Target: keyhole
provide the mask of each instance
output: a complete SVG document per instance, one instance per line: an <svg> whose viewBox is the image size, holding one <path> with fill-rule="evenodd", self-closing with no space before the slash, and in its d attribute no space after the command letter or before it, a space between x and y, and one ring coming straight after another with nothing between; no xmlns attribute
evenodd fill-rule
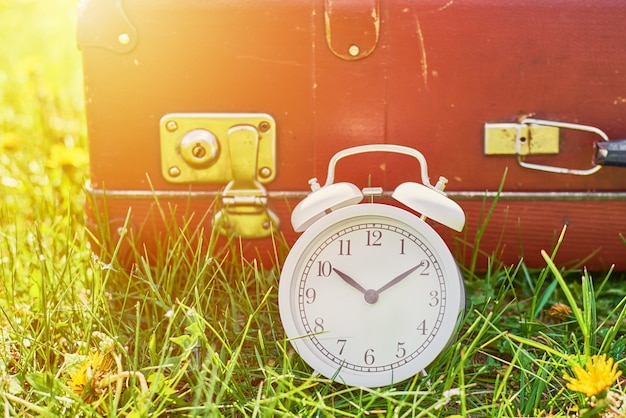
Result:
<svg viewBox="0 0 626 418"><path fill-rule="evenodd" d="M177 149L184 161L188 164L195 168L206 168L216 162L219 154L219 143L216 137L209 131L202 129L196 129L188 132L183 136Z"/></svg>
<svg viewBox="0 0 626 418"><path fill-rule="evenodd" d="M195 144L192 150L192 155L197 158L200 159L204 158L206 155L206 150L200 143L196 143L198 144Z"/></svg>

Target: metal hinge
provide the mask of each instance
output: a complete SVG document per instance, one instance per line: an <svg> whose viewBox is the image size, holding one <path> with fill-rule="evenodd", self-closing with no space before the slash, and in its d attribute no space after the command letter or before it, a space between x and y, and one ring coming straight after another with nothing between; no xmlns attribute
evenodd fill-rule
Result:
<svg viewBox="0 0 626 418"><path fill-rule="evenodd" d="M379 0L361 0L357 1L347 0L325 0L324 4L325 12L325 33L327 45L332 53L343 60L352 61L362 59L372 54L378 45L380 33L380 7Z"/></svg>
<svg viewBox="0 0 626 418"><path fill-rule="evenodd" d="M222 234L248 238L259 238L268 236L277 229L279 222L278 218L267 206L267 191L263 185L274 180L276 163L275 152L275 120L268 114L170 114L162 117L160 126L162 173L166 180L173 183L185 183L226 185L220 194L221 207L214 216L214 224Z"/></svg>
<svg viewBox="0 0 626 418"><path fill-rule="evenodd" d="M77 41L80 48L91 47L105 48L116 53L123 54L129 53L134 49L138 42L138 37L137 30L131 20L126 14L123 0L110 0L106 1L90 0L81 0L78 6L77 37Z"/></svg>

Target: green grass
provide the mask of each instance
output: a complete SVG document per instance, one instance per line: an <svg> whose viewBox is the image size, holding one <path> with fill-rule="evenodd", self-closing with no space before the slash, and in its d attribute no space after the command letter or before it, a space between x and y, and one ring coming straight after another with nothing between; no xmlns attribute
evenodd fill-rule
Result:
<svg viewBox="0 0 626 418"><path fill-rule="evenodd" d="M0 0L0 167L0 411L6 416L169 416L244 417L297 416L307 417L532 416L560 416L577 413L597 414L583 395L567 389L563 375L596 353L622 361L626 345L622 327L626 313L626 287L614 272L561 271L546 253L546 269L533 271L523 265L503 266L495 259L489 272L464 271L469 301L460 336L428 369L429 377L419 376L391 387L376 389L350 388L313 375L285 340L278 315L277 300L278 269L263 270L252 260L239 259L234 245L228 258L200 250L185 239L194 233L182 225L172 229L162 258L154 266L141 261L130 272L118 267L115 259L93 257L84 223L84 185L87 169L79 55L74 45L74 0ZM91 359L89 390L77 391L75 380L90 353L106 353L104 359ZM612 386L613 397L624 397L621 381Z"/></svg>

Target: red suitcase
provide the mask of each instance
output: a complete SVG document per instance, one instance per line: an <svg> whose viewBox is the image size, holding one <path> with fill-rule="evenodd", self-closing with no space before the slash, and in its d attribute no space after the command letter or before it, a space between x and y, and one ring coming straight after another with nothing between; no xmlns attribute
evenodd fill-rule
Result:
<svg viewBox="0 0 626 418"><path fill-rule="evenodd" d="M192 232L199 225L208 237L216 220L223 220L219 233L239 238L250 256L271 254L276 235L284 234L289 245L297 238L289 223L289 210L308 193L311 176L324 180L329 158L339 150L361 144L390 143L414 147L426 156L432 178L448 177L447 193L463 207L467 216L466 231L456 235L440 229L461 262L471 268L477 232L481 229L505 172L506 177L497 203L478 244L481 252L475 264L484 269L490 257L516 264L522 255L528 266L544 266L539 250L551 250L565 224L568 228L556 262L570 266L585 265L590 269L625 268L626 178L621 168L600 165L621 164L620 143L603 141L626 135L626 32L623 28L626 4L618 0L417 0L217 1L83 0L80 6L78 37L83 56L91 169L90 223L98 236L113 245L131 207L128 234L139 248L157 251L175 220ZM403 181L419 179L419 167L401 155L375 154L345 160L338 168L338 178L363 186L382 186L387 192Z"/></svg>

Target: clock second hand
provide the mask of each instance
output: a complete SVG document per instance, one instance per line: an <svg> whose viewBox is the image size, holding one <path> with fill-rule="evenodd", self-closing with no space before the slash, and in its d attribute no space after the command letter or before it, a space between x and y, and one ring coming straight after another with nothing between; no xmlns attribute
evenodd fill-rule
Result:
<svg viewBox="0 0 626 418"><path fill-rule="evenodd" d="M357 282L352 278L346 274L340 271L333 267L333 271L343 280L349 285L363 293L365 301L370 304L373 304L377 302L378 298L379 291L371 289L368 290L364 288Z"/></svg>

